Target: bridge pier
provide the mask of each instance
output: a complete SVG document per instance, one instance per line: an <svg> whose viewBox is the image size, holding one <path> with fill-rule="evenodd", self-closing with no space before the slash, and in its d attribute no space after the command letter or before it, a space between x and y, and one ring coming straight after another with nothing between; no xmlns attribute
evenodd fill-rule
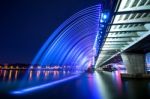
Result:
<svg viewBox="0 0 150 99"><path fill-rule="evenodd" d="M126 67L128 75L129 74L144 74L145 72L145 55L144 54L134 53L130 53L124 52L126 53L122 53L121 55L123 62Z"/></svg>

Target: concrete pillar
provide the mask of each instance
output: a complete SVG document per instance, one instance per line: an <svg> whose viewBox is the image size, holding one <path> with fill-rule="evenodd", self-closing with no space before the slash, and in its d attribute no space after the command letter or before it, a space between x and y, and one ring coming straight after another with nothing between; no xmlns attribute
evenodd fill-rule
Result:
<svg viewBox="0 0 150 99"><path fill-rule="evenodd" d="M121 55L123 62L126 67L128 75L129 74L134 74L145 73L145 59L144 54L130 53L122 53Z"/></svg>

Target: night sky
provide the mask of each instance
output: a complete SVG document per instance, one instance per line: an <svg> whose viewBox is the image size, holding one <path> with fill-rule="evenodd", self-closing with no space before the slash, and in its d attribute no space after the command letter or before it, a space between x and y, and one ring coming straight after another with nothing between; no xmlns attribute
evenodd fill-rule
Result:
<svg viewBox="0 0 150 99"><path fill-rule="evenodd" d="M53 31L63 22L72 15L77 12L87 7L100 3L100 0L1 0L0 3L0 63L4 64L5 63L31 63L32 60L38 51Z"/></svg>

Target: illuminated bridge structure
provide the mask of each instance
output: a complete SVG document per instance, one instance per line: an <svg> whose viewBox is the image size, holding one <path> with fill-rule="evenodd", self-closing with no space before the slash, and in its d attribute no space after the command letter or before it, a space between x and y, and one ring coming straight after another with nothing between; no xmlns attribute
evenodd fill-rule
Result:
<svg viewBox="0 0 150 99"><path fill-rule="evenodd" d="M94 38L99 38L99 37L103 38L104 36L104 32L100 31L99 32L100 24L100 20L102 16L103 18L102 11L102 6L101 4L97 4L99 5L92 6L82 10L78 12L69 18L56 29L50 36L38 53L34 59L32 63L33 64L38 64L42 66L44 65L55 66L71 66L71 68L77 68L81 70L84 70L88 68L88 66L93 66L95 63L95 56L98 55L98 49L101 44Z"/></svg>
<svg viewBox="0 0 150 99"><path fill-rule="evenodd" d="M145 68L145 54L150 51L150 0L118 0L117 3L117 5L114 11L113 17L112 17L111 21L107 27L106 34L107 32L107 36L105 36L103 44L101 48L100 49L100 53L97 60L96 64L96 68L105 66L115 59L118 56L122 58L123 62L127 69L127 72L132 74L133 73L144 73L145 71L144 66Z"/></svg>
<svg viewBox="0 0 150 99"><path fill-rule="evenodd" d="M108 6L108 3L104 4L100 4L93 6L89 7L78 12L72 16L68 19L55 30L50 36L38 53L31 64L49 65L51 66L56 65L63 66L68 65L72 68L77 68L81 70L85 70L89 67L95 66L95 68L102 67L111 62L115 57L121 56L124 64L127 68L128 73L143 73L144 71L145 62L144 58L146 53L150 51L150 43L149 45L150 39L150 0L112 0L111 5L112 6Z"/></svg>
<svg viewBox="0 0 150 99"><path fill-rule="evenodd" d="M105 2L105 4L100 4L93 6L89 7L78 12L72 16L68 19L55 30L44 44L37 54L32 63L33 64L38 64L42 66L46 65L55 66L57 65L62 66L70 66L71 68L75 68L81 70L85 70L94 65L97 70L112 62L112 60L116 58L121 56L123 62L126 67L129 74L134 74L145 73L145 54L150 51L150 0L109 0L111 5L112 6L108 6L108 2ZM34 91L35 90L56 85L63 82L79 77L81 77L79 72L79 74L75 75L51 82L44 84L19 90L13 91L12 94L20 94ZM110 93L110 89L106 82L104 78L108 78L108 73L107 76L102 77L95 76L97 75L91 76L86 76L89 78L95 79L95 77L98 78L98 83L101 79L103 85L101 86L92 87L93 90L91 92L91 85L90 88L90 93L94 92L93 96L97 93L101 96L105 93L105 89L109 89L108 93ZM120 94L125 93L119 89L122 84L120 78L119 78L117 83L114 84L120 87L118 89ZM20 86L24 85L25 81L28 76L26 74ZM95 92L96 87L98 88L97 92L100 88L102 89L102 94ZM91 82L88 78L90 84L95 85L96 83ZM119 93L114 95L120 95ZM112 96L113 91L110 95ZM113 79L113 81L118 79ZM101 0L106 1L108 0Z"/></svg>

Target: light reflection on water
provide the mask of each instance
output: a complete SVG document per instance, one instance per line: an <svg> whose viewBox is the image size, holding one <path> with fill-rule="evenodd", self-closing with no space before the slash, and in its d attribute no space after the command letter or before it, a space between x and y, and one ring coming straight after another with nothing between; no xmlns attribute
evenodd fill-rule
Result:
<svg viewBox="0 0 150 99"><path fill-rule="evenodd" d="M64 86L59 87L44 89L41 91L39 91L39 96L37 96L37 94L32 93L34 97L38 97L45 96L47 99L50 93L58 99L58 95L65 99L82 99L80 98L87 99L141 99L143 98L140 98L145 96L149 99L150 95L150 81L148 80L122 80L120 75L121 71L117 71L113 72L99 72L83 74L82 76L75 80L71 82L65 82ZM34 86L38 83L42 85L44 83L48 83L51 81L56 81L64 77L64 78L69 76L73 73L66 71L52 71L40 70L36 71L33 70L28 72L30 73L27 75L27 79L25 82L26 87L35 85ZM0 70L0 92L4 89L6 90L4 91L13 90L17 88L11 86L17 86L15 85L20 84L20 80L26 72L25 71L13 70ZM51 93L55 92L55 94ZM9 87L10 89L7 88Z"/></svg>
<svg viewBox="0 0 150 99"><path fill-rule="evenodd" d="M89 79L89 85L92 80L94 82L91 87L91 89L93 92L95 96L93 99L143 99L143 97L147 97L147 99L150 99L150 86L147 85L150 85L150 80L148 79L131 79L125 80L121 79L121 75L122 71L116 71L112 72L96 72L92 75L95 76L91 79Z"/></svg>
<svg viewBox="0 0 150 99"><path fill-rule="evenodd" d="M66 71L61 71L53 70L55 71L45 70L31 70L27 71L23 70L0 70L0 92L6 91L7 92L18 88L21 89L19 88L24 88L38 85L51 82L57 80L74 75L70 72Z"/></svg>
<svg viewBox="0 0 150 99"><path fill-rule="evenodd" d="M34 71L35 70L30 70L28 76L28 80L32 81L34 78L34 80L37 79L35 80L44 79L42 80L46 79L44 80L51 79L48 77L51 77L55 79L59 79L60 73L62 77L63 76L68 75L71 73L68 71L59 71L55 70L55 71L44 70L40 70ZM21 70L0 70L0 81L4 81L6 82L11 81L20 80L20 78L24 76L26 72L27 71Z"/></svg>

